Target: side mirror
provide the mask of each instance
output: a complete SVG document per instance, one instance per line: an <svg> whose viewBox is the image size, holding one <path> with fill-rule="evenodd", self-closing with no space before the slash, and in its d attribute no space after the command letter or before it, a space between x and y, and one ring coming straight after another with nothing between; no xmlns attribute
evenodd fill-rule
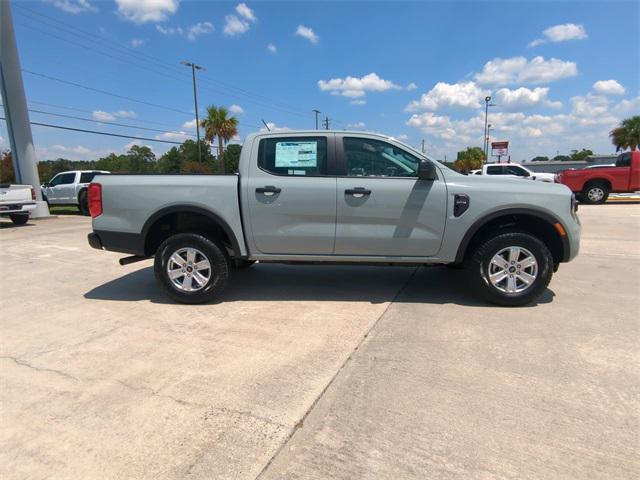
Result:
<svg viewBox="0 0 640 480"><path fill-rule="evenodd" d="M46 182L42 184L42 188L46 188L50 185Z"/></svg>
<svg viewBox="0 0 640 480"><path fill-rule="evenodd" d="M420 162L418 170L418 178L421 180L433 181L437 180L437 176L436 169L435 165L431 162L426 160Z"/></svg>

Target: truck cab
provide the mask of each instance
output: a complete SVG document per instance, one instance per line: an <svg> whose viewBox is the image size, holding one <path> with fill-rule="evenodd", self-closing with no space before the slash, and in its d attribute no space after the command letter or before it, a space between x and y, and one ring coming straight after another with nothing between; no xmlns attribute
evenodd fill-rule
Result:
<svg viewBox="0 0 640 480"><path fill-rule="evenodd" d="M95 170L78 170L72 171L60 172L49 181L41 186L43 199L50 205L72 205L77 206L83 215L89 215L87 199L87 188L95 176L101 174L101 176L110 172Z"/></svg>
<svg viewBox="0 0 640 480"><path fill-rule="evenodd" d="M519 164L513 163L501 163L497 164L485 164L482 169L472 171L471 174L482 175L500 175L506 177L534 180L551 183L554 183L554 174L542 172L534 172Z"/></svg>

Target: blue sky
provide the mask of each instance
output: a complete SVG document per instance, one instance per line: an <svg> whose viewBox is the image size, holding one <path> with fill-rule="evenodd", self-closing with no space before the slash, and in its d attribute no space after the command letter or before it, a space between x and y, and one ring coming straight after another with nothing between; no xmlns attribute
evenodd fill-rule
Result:
<svg viewBox="0 0 640 480"><path fill-rule="evenodd" d="M274 128L314 128L314 107L330 117L333 127L376 131L395 136L417 147L424 138L428 154L440 159L452 159L457 151L469 145L482 145L485 94L493 94L495 106L490 109L491 138L510 141L514 161L587 147L600 153L613 153L607 134L623 118L640 112L638 2L489 2L216 2L165 0L49 0L13 2L13 13L23 70L25 89L32 110L127 124L137 129L31 112L32 121L160 139L179 141L194 134L190 71L178 62L188 60L206 66L206 72L198 73L200 110L211 104L230 106L241 121L240 138L262 127L262 118ZM132 140L33 127L39 160L61 157L76 159L96 158L112 151L124 152ZM44 75L124 96L119 98L55 81ZM160 155L171 145L142 140ZM6 126L0 121L0 148L8 148Z"/></svg>

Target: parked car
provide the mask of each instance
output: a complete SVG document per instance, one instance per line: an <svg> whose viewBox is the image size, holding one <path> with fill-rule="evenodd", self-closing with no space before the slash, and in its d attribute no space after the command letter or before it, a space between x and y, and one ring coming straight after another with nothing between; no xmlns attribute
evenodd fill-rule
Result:
<svg viewBox="0 0 640 480"><path fill-rule="evenodd" d="M89 206L93 220L93 232L87 237L91 247L132 254L120 262L127 263L155 256L154 271L161 287L171 298L184 303L201 303L219 296L230 281L232 270L255 262L397 264L443 264L466 265L471 284L489 301L503 305L521 305L536 299L546 288L559 264L573 259L578 253L581 226L576 213L577 204L571 192L562 185L534 182L518 182L497 176L465 176L453 171L392 138L375 134L352 132L310 131L251 134L244 141L237 175L98 175L89 188Z"/></svg>
<svg viewBox="0 0 640 480"><path fill-rule="evenodd" d="M581 202L592 204L601 204L606 202L610 193L628 193L640 190L640 151L625 152L618 157L615 166L599 168L575 170L567 170L557 173L554 181L565 185L575 192Z"/></svg>
<svg viewBox="0 0 640 480"><path fill-rule="evenodd" d="M0 216L8 216L14 224L20 225L27 224L29 217L29 212L36 208L36 198L34 189L29 185L2 184L0 187Z"/></svg>
<svg viewBox="0 0 640 480"><path fill-rule="evenodd" d="M41 186L43 199L50 205L72 205L77 206L83 215L89 215L87 193L88 186L95 176L99 174L108 174L111 172L94 170L78 170L59 173L48 182Z"/></svg>
<svg viewBox="0 0 640 480"><path fill-rule="evenodd" d="M506 164L485 164L482 169L474 170L470 172L470 174L481 175L500 175L505 177L518 178L523 178L545 182L552 183L554 182L554 173L534 172L519 164L511 163Z"/></svg>

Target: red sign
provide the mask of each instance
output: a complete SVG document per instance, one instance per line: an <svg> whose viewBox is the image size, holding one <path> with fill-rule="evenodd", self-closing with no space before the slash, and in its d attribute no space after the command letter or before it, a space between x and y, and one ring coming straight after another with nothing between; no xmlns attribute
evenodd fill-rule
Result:
<svg viewBox="0 0 640 480"><path fill-rule="evenodd" d="M509 142L507 141L499 141L497 142L491 142L492 154L492 156L504 156L508 155L508 146Z"/></svg>

